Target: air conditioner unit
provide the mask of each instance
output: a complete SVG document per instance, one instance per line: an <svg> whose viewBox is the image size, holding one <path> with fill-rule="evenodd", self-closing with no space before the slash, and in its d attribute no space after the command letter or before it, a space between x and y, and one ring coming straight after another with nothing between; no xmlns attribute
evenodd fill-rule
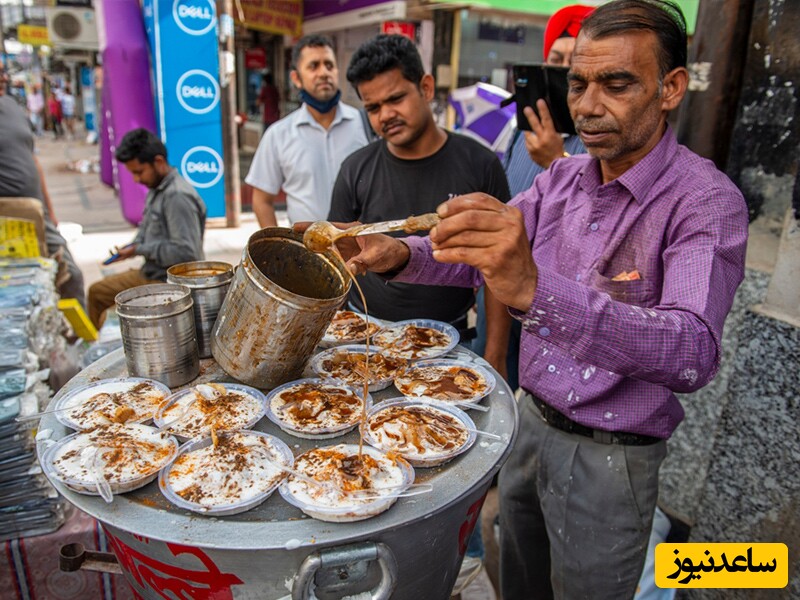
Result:
<svg viewBox="0 0 800 600"><path fill-rule="evenodd" d="M97 27L94 10L90 9L56 7L47 9L46 16L48 32L53 47L74 48L92 50L99 50Z"/></svg>

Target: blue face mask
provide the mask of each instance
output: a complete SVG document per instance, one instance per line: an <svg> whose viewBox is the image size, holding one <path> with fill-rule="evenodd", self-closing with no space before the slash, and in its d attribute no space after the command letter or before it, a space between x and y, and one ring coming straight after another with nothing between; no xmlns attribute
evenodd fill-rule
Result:
<svg viewBox="0 0 800 600"><path fill-rule="evenodd" d="M301 88L299 95L302 102L306 103L320 113L325 114L331 111L339 103L341 96L341 90L338 90L336 94L330 99L324 102L317 99L312 96L307 92Z"/></svg>

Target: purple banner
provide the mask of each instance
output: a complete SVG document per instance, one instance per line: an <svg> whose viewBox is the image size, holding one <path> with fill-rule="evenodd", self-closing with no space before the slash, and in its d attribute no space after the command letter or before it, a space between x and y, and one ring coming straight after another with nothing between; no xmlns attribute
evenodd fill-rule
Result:
<svg viewBox="0 0 800 600"><path fill-rule="evenodd" d="M311 19L338 14L352 10L378 5L387 1L385 0L341 0L337 1L325 0L305 0L304 5L304 19Z"/></svg>

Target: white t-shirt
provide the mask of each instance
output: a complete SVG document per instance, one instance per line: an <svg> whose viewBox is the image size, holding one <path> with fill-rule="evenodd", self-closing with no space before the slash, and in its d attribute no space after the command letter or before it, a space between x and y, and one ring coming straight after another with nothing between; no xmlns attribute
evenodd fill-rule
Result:
<svg viewBox="0 0 800 600"><path fill-rule="evenodd" d="M250 185L270 194L276 194L283 188L287 197L287 211L289 222L326 220L329 211L332 191L342 161L353 152L368 143L362 120L357 109L340 102L336 108L336 117L327 131L315 121L305 104L268 128L259 144L245 181Z"/></svg>
<svg viewBox="0 0 800 600"><path fill-rule="evenodd" d="M62 110L64 116L70 117L74 116L75 106L75 97L71 94L63 93L61 98Z"/></svg>

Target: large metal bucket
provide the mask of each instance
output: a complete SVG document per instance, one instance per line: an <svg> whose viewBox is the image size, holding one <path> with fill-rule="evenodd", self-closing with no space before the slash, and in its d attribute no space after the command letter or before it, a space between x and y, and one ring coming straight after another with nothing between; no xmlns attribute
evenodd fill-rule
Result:
<svg viewBox="0 0 800 600"><path fill-rule="evenodd" d="M322 337L336 310L342 305L350 286L348 275L330 253L318 254L308 251L302 243L302 235L285 228L267 228L252 234L243 253L242 260L218 316L212 335L212 355L225 372L239 381L262 389L270 388L300 377L307 361Z"/></svg>
<svg viewBox="0 0 800 600"><path fill-rule="evenodd" d="M203 358L211 357L211 340L213 327L233 277L233 267L229 263L214 261L197 261L178 264L171 267L167 270L167 283L183 285L191 290L199 356Z"/></svg>
<svg viewBox="0 0 800 600"><path fill-rule="evenodd" d="M151 284L130 289L119 293L115 298L116 310L120 321L122 338L128 373L132 376L137 376L155 379L172 388L182 385L196 378L199 372L199 360L193 312L193 302L190 290L184 286L171 284Z"/></svg>

